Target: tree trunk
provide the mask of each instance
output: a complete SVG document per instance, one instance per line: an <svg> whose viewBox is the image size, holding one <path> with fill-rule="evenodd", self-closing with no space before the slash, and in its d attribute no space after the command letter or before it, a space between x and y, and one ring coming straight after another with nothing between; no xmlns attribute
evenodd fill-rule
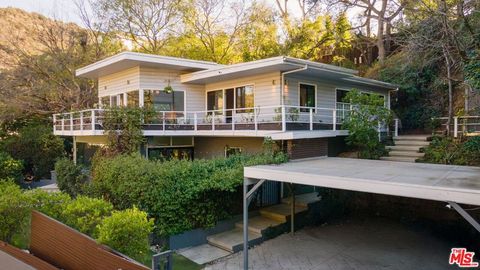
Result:
<svg viewBox="0 0 480 270"><path fill-rule="evenodd" d="M377 37L378 57L379 62L382 63L384 62L386 53L385 52L384 38L385 18L385 14L388 0L382 0L382 7L380 11L377 15L378 15Z"/></svg>
<svg viewBox="0 0 480 270"><path fill-rule="evenodd" d="M449 136L451 133L450 125L451 125L453 118L453 90L451 74L451 66L449 53L448 49L445 44L443 47L443 52L445 60L447 74L448 90L448 113L447 128L447 132Z"/></svg>

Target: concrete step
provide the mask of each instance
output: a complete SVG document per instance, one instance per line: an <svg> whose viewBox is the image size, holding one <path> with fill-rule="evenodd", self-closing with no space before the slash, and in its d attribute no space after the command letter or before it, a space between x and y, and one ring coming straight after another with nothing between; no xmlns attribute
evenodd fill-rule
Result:
<svg viewBox="0 0 480 270"><path fill-rule="evenodd" d="M308 205L316 202L320 201L320 197L319 197L317 192L312 192L310 193L309 193L298 195L295 196L295 204L298 206L308 207ZM287 197L282 199L282 203L289 204L290 204L291 198L292 197Z"/></svg>
<svg viewBox="0 0 480 270"><path fill-rule="evenodd" d="M394 140L411 140L428 141L430 139L431 135L401 135L399 136L393 137Z"/></svg>
<svg viewBox="0 0 480 270"><path fill-rule="evenodd" d="M386 148L392 151L408 151L419 152L419 151L421 147L417 146L411 146L398 145L394 146L387 146Z"/></svg>
<svg viewBox="0 0 480 270"><path fill-rule="evenodd" d="M399 146L403 145L408 146L426 146L430 144L430 142L426 141L407 140L395 140L394 143Z"/></svg>
<svg viewBox="0 0 480 270"><path fill-rule="evenodd" d="M381 160L392 161L405 162L409 162L413 163L415 162L417 158L407 157L396 157L386 156L384 157L380 157Z"/></svg>
<svg viewBox="0 0 480 270"><path fill-rule="evenodd" d="M283 223L282 222L264 217L265 216L255 216L257 217L250 218L248 223L248 227L249 231L256 232L254 233L262 234L262 232L271 227L274 227L279 225ZM234 225L238 228L243 229L243 221L239 221Z"/></svg>
<svg viewBox="0 0 480 270"><path fill-rule="evenodd" d="M283 203L279 204L260 209L259 211L261 215L267 218L272 219L276 221L282 222L282 223L287 221L289 219L291 211L291 206L287 204ZM297 205L295 207L295 214L309 210L308 209L308 207Z"/></svg>
<svg viewBox="0 0 480 270"><path fill-rule="evenodd" d="M413 151L390 151L389 154L390 157L395 156L407 157L418 158L422 157L426 154Z"/></svg>
<svg viewBox="0 0 480 270"><path fill-rule="evenodd" d="M207 241L209 244L227 251L233 253L237 252L243 249L243 230L239 228L235 228L235 229L217 234L213 235L207 237ZM261 234L252 231L248 231L249 245L252 246L261 243L263 239Z"/></svg>
<svg viewBox="0 0 480 270"><path fill-rule="evenodd" d="M177 251L177 253L200 265L206 264L219 259L227 256L231 254L231 252L225 250L208 244L204 244L202 245L196 246L183 249Z"/></svg>

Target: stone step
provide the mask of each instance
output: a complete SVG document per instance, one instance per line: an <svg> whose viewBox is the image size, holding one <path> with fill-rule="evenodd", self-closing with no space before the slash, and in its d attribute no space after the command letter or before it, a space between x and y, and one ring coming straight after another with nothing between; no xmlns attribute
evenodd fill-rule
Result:
<svg viewBox="0 0 480 270"><path fill-rule="evenodd" d="M415 163L413 162L415 162L417 158L405 157L398 157L386 156L384 157L380 157L381 160L390 161L407 162Z"/></svg>
<svg viewBox="0 0 480 270"><path fill-rule="evenodd" d="M309 193L298 195L295 196L295 204L298 206L308 207L308 205L316 202L320 201L320 197L319 197L317 192L312 192L310 193ZM282 199L282 203L289 204L290 204L291 198L290 196Z"/></svg>
<svg viewBox="0 0 480 270"><path fill-rule="evenodd" d="M249 219L248 226L248 230L259 234L262 234L262 232L271 227L274 227L279 225L283 223L263 216L257 216ZM243 229L243 221L239 221L234 225L238 228Z"/></svg>
<svg viewBox="0 0 480 270"><path fill-rule="evenodd" d="M392 151L408 151L419 152L419 151L421 147L417 146L409 146L401 145L397 145L395 146L387 146L386 148Z"/></svg>
<svg viewBox="0 0 480 270"><path fill-rule="evenodd" d="M225 250L209 244L203 244L201 245L187 248L176 251L179 254L200 265L206 264L211 262L227 256L231 254L231 252Z"/></svg>
<svg viewBox="0 0 480 270"><path fill-rule="evenodd" d="M261 215L267 218L275 220L284 223L282 222L287 222L290 216L291 210L291 206L288 204L283 203L279 204L260 209L259 211ZM308 207L297 205L295 207L295 214L297 214L308 210Z"/></svg>
<svg viewBox="0 0 480 270"><path fill-rule="evenodd" d="M407 140L395 140L394 143L399 146L403 145L408 146L426 146L430 144L431 143L427 141L423 141Z"/></svg>
<svg viewBox="0 0 480 270"><path fill-rule="evenodd" d="M399 135L401 136L396 136L392 138L395 140L411 140L428 141L431 137L431 135Z"/></svg>
<svg viewBox="0 0 480 270"><path fill-rule="evenodd" d="M410 157L415 158L419 158L424 156L426 154L413 151L390 151L389 154L390 157L395 156Z"/></svg>
<svg viewBox="0 0 480 270"><path fill-rule="evenodd" d="M227 251L233 253L237 252L243 249L243 230L239 228L235 228L235 229L217 234L213 235L207 237L207 241L209 244ZM263 239L261 234L252 231L248 231L249 245L252 246L261 243Z"/></svg>

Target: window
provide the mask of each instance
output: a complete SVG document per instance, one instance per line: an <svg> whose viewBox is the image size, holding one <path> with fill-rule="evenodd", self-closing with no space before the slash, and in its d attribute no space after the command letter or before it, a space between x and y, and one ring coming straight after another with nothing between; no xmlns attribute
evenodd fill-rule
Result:
<svg viewBox="0 0 480 270"><path fill-rule="evenodd" d="M315 92L316 92L315 87L314 85L302 84L300 84L299 88L300 104L298 104L302 107L312 107L312 108L316 107ZM301 108L300 111L303 112L307 112L310 110L306 108Z"/></svg>
<svg viewBox="0 0 480 270"><path fill-rule="evenodd" d="M117 99L116 106L119 106L120 107L125 105L124 100L124 96L126 95L122 93L122 94L117 95Z"/></svg>
<svg viewBox="0 0 480 270"><path fill-rule="evenodd" d="M350 102L345 102L345 100L344 100L349 91L348 90L344 90L338 89L336 91L336 102L344 103L348 103Z"/></svg>
<svg viewBox="0 0 480 270"><path fill-rule="evenodd" d="M254 106L254 89L252 85L247 86L237 87L235 91L236 91L236 107L237 109L242 108L253 108ZM237 110L237 112L248 112L253 110Z"/></svg>
<svg viewBox="0 0 480 270"><path fill-rule="evenodd" d="M242 153L242 148L240 147L229 147L228 145L226 146L225 147L225 157L228 157L233 155L237 155Z"/></svg>
<svg viewBox="0 0 480 270"><path fill-rule="evenodd" d="M148 106L153 107L154 110L159 111L185 111L185 95L184 91L174 91L171 93L167 93L163 91L157 90L146 90L144 96L144 104L146 108Z"/></svg>
<svg viewBox="0 0 480 270"><path fill-rule="evenodd" d="M130 107L139 107L139 92L137 89L136 91L132 91L127 93L127 106Z"/></svg>
<svg viewBox="0 0 480 270"><path fill-rule="evenodd" d="M211 91L207 92L207 110L211 111L212 110L223 110L224 104L223 94L223 90L219 90L215 91Z"/></svg>

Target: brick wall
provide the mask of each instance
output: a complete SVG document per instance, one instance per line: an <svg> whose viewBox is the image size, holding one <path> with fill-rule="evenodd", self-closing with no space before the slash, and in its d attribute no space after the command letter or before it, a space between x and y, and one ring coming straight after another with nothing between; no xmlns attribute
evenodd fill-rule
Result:
<svg viewBox="0 0 480 270"><path fill-rule="evenodd" d="M290 159L298 159L314 157L327 156L328 152L328 138L314 138L312 139L304 139L290 140L286 142L286 151Z"/></svg>

